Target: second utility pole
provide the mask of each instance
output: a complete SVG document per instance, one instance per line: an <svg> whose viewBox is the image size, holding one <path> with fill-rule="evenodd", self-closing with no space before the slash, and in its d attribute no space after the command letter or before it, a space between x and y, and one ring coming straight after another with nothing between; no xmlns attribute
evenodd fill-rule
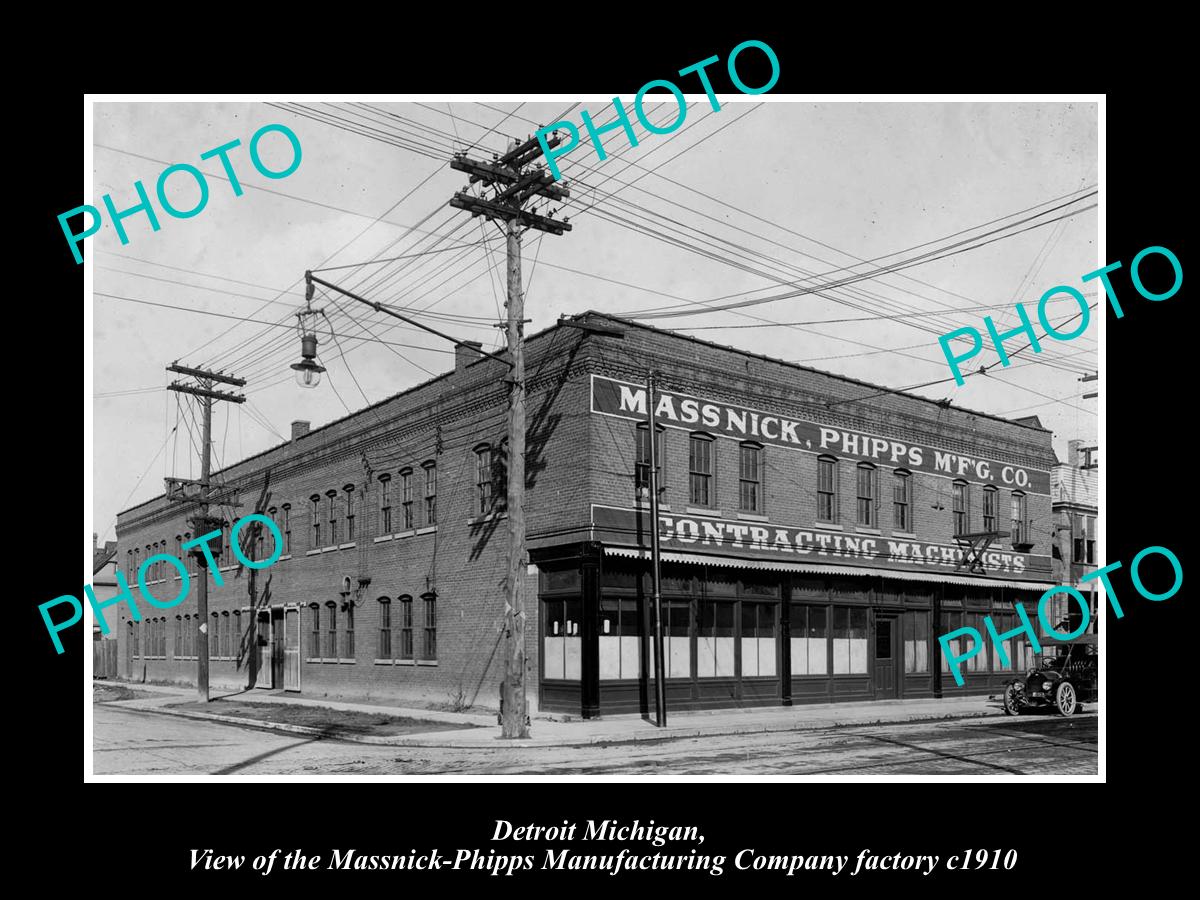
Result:
<svg viewBox="0 0 1200 900"><path fill-rule="evenodd" d="M524 508L526 433L525 402L526 391L523 352L524 309L521 276L521 233L528 228L559 235L572 228L565 221L523 210L524 202L535 197L559 200L569 197L566 189L555 185L550 174L532 162L542 153L538 140L528 139L489 162L470 159L463 154L456 155L450 167L470 174L470 184L481 182L492 196L472 195L465 189L455 194L448 205L506 223L507 273L506 333L511 369L504 380L508 383L508 464L507 497L508 553L505 584L505 633L507 637L504 678L501 688L501 722L503 738L528 738L529 732L525 685L525 612L524 603L525 527ZM552 147L559 143L556 137L547 143Z"/></svg>

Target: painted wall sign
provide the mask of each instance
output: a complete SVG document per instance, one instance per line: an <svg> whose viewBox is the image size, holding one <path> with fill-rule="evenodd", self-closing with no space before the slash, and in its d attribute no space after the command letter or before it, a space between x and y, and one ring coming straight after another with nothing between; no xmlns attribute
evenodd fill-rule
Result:
<svg viewBox="0 0 1200 900"><path fill-rule="evenodd" d="M901 569L924 569L943 574L953 573L964 552L956 545L799 528L763 523L660 513L660 546L664 549L705 553L718 553L776 561L797 561ZM593 540L618 545L649 547L649 512L592 505ZM1046 581L1051 573L1050 557L997 548L982 554L988 575L1021 580Z"/></svg>
<svg viewBox="0 0 1200 900"><path fill-rule="evenodd" d="M658 393L654 420L662 426L709 433L741 441L748 440L815 453L824 453L953 478L963 478L971 482L1048 495L1050 491L1050 471L1014 465L862 433L668 391ZM592 375L591 412L633 420L646 421L646 386Z"/></svg>

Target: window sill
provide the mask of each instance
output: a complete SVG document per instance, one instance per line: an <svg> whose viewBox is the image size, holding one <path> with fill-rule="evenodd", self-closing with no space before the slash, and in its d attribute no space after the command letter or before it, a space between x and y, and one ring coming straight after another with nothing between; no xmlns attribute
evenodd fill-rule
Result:
<svg viewBox="0 0 1200 900"><path fill-rule="evenodd" d="M306 552L305 556L310 556L319 555L322 551L319 549L314 549Z"/></svg>
<svg viewBox="0 0 1200 900"><path fill-rule="evenodd" d="M718 509L706 508L702 508L687 506L685 512L692 515L714 518L722 518L722 512Z"/></svg>
<svg viewBox="0 0 1200 900"><path fill-rule="evenodd" d="M357 542L353 541L348 543L340 544L337 549L351 549L356 547L356 543Z"/></svg>
<svg viewBox="0 0 1200 900"><path fill-rule="evenodd" d="M740 520L760 522L764 523L769 521L768 517L764 515L751 513L738 512L736 517Z"/></svg>
<svg viewBox="0 0 1200 900"><path fill-rule="evenodd" d="M894 531L891 534L892 537L912 540L918 539L916 533L898 531Z"/></svg>
<svg viewBox="0 0 1200 900"><path fill-rule="evenodd" d="M431 533L435 533L437 530L437 525L432 525L416 530L415 533L417 535L422 535Z"/></svg>
<svg viewBox="0 0 1200 900"><path fill-rule="evenodd" d="M882 533L880 529L867 526L857 525L854 530L858 533L874 535L881 535Z"/></svg>
<svg viewBox="0 0 1200 900"><path fill-rule="evenodd" d="M381 543L393 540L394 535L388 534L373 539L373 543Z"/></svg>
<svg viewBox="0 0 1200 900"><path fill-rule="evenodd" d="M814 529L843 532L844 530L842 526L838 524L821 522L814 523Z"/></svg>
<svg viewBox="0 0 1200 900"><path fill-rule="evenodd" d="M649 510L651 503L647 493L636 498L635 502L636 508ZM658 504L659 511L671 511L671 506L668 504L661 501Z"/></svg>
<svg viewBox="0 0 1200 900"><path fill-rule="evenodd" d="M337 545L332 545L325 547L321 548L319 552L322 553L333 552L339 549Z"/></svg>
<svg viewBox="0 0 1200 900"><path fill-rule="evenodd" d="M467 518L467 525L473 525L487 523L493 521L507 520L507 513L503 512L497 513L493 512L483 516Z"/></svg>
<svg viewBox="0 0 1200 900"><path fill-rule="evenodd" d="M408 529L394 534L391 536L396 539L402 539L412 537L416 532L412 529Z"/></svg>
<svg viewBox="0 0 1200 900"><path fill-rule="evenodd" d="M411 666L415 665L414 660L408 659L399 659L395 660L393 664L403 666Z"/></svg>
<svg viewBox="0 0 1200 900"><path fill-rule="evenodd" d="M415 663L418 666L437 666L438 664L437 660L416 660Z"/></svg>
<svg viewBox="0 0 1200 900"><path fill-rule="evenodd" d="M276 562L280 562L291 559L293 554L288 553L287 554L280 556Z"/></svg>
<svg viewBox="0 0 1200 900"><path fill-rule="evenodd" d="M353 659L340 658L335 661L339 664L355 664L357 660Z"/></svg>
<svg viewBox="0 0 1200 900"><path fill-rule="evenodd" d="M233 571L238 567L235 565L229 565L220 568L219 571L223 573Z"/></svg>

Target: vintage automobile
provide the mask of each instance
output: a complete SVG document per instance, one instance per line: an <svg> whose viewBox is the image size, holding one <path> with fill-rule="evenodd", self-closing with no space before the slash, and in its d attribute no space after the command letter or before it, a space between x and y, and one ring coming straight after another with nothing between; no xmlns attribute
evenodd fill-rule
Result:
<svg viewBox="0 0 1200 900"><path fill-rule="evenodd" d="M1095 702L1098 698L1098 637L1094 634L1086 634L1067 641L1058 641L1048 638L1042 639L1044 654L1040 663L1024 676L1006 682L1003 695L1003 710L1008 715L1018 715L1027 709L1053 707L1059 715L1070 716L1082 709L1085 702Z"/></svg>

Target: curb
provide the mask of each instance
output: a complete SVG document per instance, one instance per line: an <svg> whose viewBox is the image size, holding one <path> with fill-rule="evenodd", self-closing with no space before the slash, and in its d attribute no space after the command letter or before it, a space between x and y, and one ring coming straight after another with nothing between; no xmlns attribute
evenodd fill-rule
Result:
<svg viewBox="0 0 1200 900"><path fill-rule="evenodd" d="M159 706L139 706L123 705L123 708L185 718L214 721L242 727L307 735L332 740L382 746L436 749L488 749L500 746L549 748L556 747L579 747L674 740L701 737L780 732L829 731L889 724L903 724L970 719L991 718L977 710L902 718L885 717L847 723L787 721L704 727L692 726L668 729L662 732L641 732L619 735L594 735L571 739L532 738L524 741L508 742L497 736L486 742L434 738L437 732L427 732L410 735L386 736L331 733L319 728L258 720L227 715L170 709Z"/></svg>

